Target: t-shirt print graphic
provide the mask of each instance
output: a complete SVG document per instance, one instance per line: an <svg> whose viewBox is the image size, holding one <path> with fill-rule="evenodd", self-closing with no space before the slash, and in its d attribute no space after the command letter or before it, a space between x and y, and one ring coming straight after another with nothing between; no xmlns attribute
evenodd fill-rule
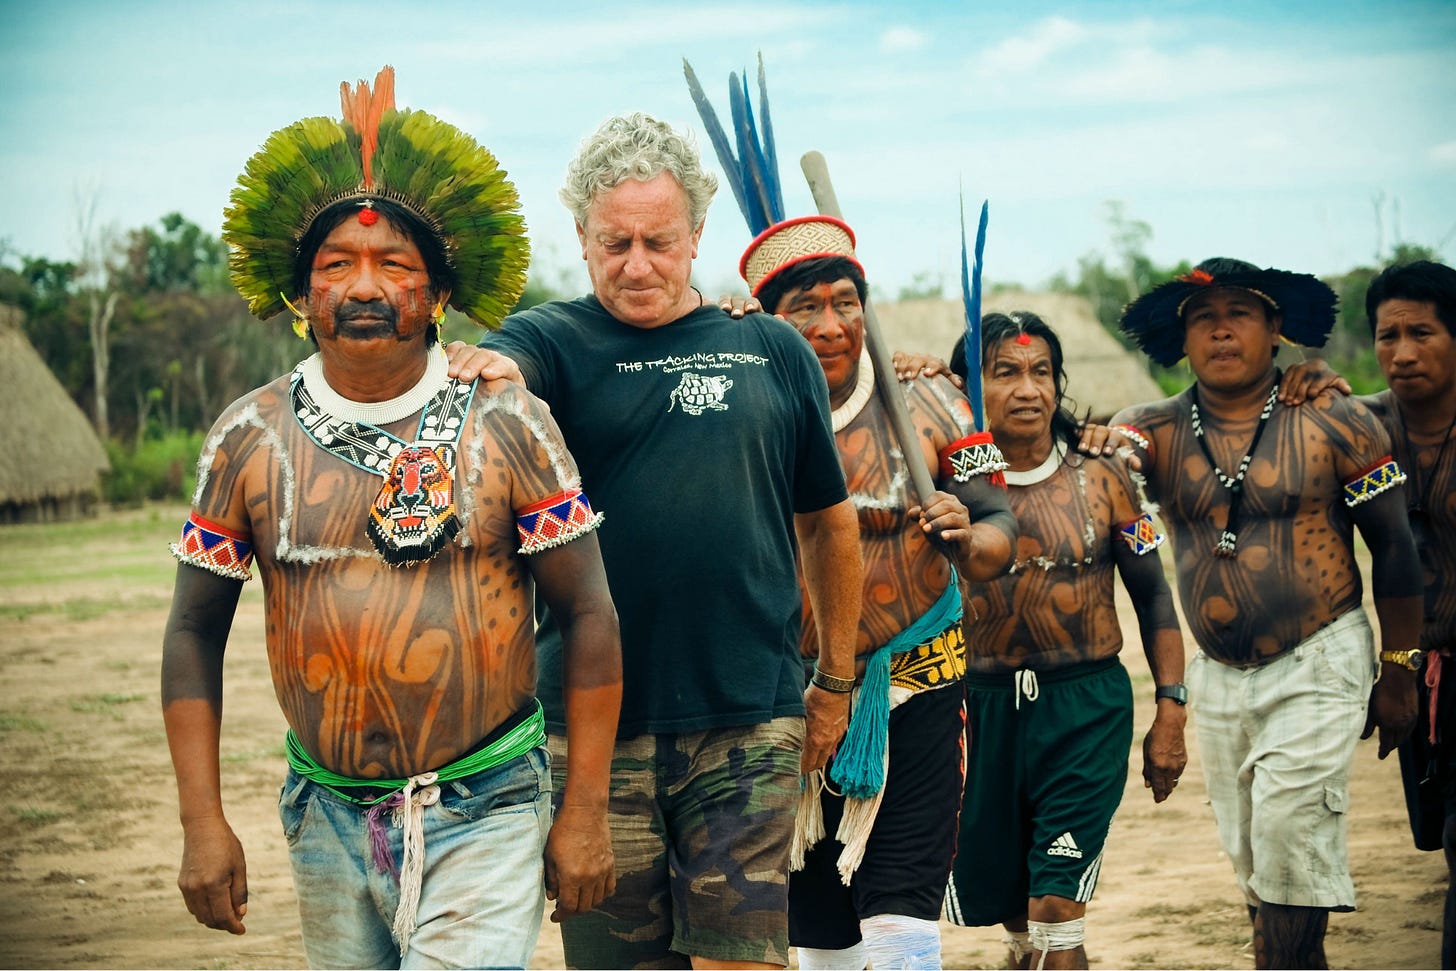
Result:
<svg viewBox="0 0 1456 971"><path fill-rule="evenodd" d="M705 410L727 411L728 407L722 399L733 386L733 380L725 375L701 375L694 372L685 372L670 395L669 413L677 406L690 415L701 415Z"/></svg>

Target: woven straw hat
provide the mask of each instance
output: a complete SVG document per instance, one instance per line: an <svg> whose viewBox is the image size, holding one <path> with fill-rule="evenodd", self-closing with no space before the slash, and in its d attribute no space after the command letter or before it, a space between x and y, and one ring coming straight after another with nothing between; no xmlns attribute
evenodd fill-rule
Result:
<svg viewBox="0 0 1456 971"><path fill-rule="evenodd" d="M848 259L863 273L863 269L855 255L855 235L847 224L830 216L815 215L785 220L772 225L757 236L749 245L740 261L740 273L748 283L752 294L757 295L768 281L787 267L811 259L829 257L842 257Z"/></svg>

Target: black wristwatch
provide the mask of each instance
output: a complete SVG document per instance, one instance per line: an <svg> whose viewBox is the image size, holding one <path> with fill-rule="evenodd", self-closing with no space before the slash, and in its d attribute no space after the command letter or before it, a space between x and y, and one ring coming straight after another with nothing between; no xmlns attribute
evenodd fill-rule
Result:
<svg viewBox="0 0 1456 971"><path fill-rule="evenodd" d="M1188 699L1188 693L1186 685L1180 682L1175 684L1158 686L1155 691L1155 700L1170 699L1180 706L1186 706Z"/></svg>

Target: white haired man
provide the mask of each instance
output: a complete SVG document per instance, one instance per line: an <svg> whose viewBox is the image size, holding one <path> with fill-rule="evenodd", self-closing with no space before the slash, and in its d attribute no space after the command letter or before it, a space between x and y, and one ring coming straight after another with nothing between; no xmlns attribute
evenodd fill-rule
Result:
<svg viewBox="0 0 1456 971"><path fill-rule="evenodd" d="M615 754L609 812L618 871L617 893L595 912L562 924L566 961L576 967L782 967L787 965L787 868L800 773L824 766L847 725L848 697L838 686L852 682L861 580L856 512L849 501L830 424L827 383L815 356L793 329L762 313L729 318L691 286L690 275L716 179L703 170L692 143L663 122L640 113L610 119L581 146L560 196L572 213L594 292L576 300L550 302L515 315L477 352L452 344L454 374L514 378L547 401L597 501L614 510L600 532L604 561L623 629L624 701ZM569 778L561 707L551 700L561 640L548 616L539 633L542 691L556 764ZM818 674L805 690L799 651L800 609L795 545L818 630Z"/></svg>

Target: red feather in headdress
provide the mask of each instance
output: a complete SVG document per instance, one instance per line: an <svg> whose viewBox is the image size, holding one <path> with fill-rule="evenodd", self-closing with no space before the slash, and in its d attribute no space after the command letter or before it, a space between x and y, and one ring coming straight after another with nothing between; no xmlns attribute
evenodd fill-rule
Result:
<svg viewBox="0 0 1456 971"><path fill-rule="evenodd" d="M394 72L392 66L385 65L376 76L372 92L366 81L360 79L352 89L347 82L341 82L340 91L343 120L361 135L361 158L364 176L363 189L373 189L372 159L378 143L378 131L383 112L395 109Z"/></svg>

